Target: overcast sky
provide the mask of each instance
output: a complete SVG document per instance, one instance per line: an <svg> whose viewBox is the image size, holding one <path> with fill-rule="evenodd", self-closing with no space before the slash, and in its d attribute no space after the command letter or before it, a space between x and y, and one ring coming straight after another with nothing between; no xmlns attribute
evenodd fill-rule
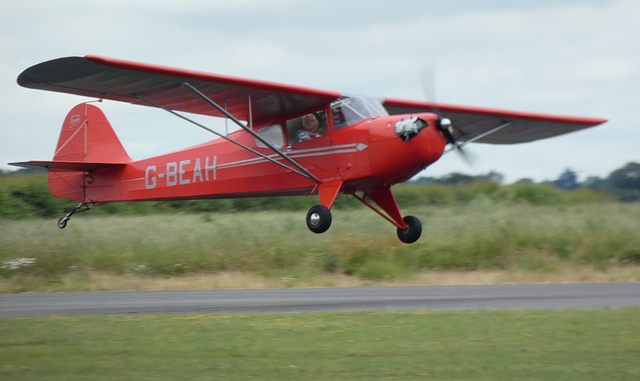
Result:
<svg viewBox="0 0 640 381"><path fill-rule="evenodd" d="M429 92L438 102L568 115L604 117L610 122L592 129L539 142L509 146L474 144L468 146L476 161L471 169L455 155L447 155L421 174L436 177L455 171L471 174L487 173L492 170L504 174L508 183L521 178L552 180L569 167L581 176L603 176L631 161L640 162L640 0L589 1L585 0L526 1L492 0L403 1L373 0L301 1L297 0L171 1L162 0L52 1L22 0L2 3L0 15L0 108L0 168L8 170L11 161L50 160L65 116L74 105L89 98L20 88L16 83L17 74L29 66L58 57L94 54L129 60L340 91L346 93L413 99L425 99L418 72L426 66L436 64L435 90ZM211 135L159 110L107 101L100 104L132 158L140 159L213 139Z"/></svg>

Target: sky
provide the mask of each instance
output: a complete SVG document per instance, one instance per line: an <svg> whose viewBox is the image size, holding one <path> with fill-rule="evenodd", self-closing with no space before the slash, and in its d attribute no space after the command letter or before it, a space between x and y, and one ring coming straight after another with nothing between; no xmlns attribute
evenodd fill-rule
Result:
<svg viewBox="0 0 640 381"><path fill-rule="evenodd" d="M493 171L503 174L505 183L527 178L537 181L554 180L568 168L578 173L580 180L590 176L604 177L629 162L640 162L640 106L640 0L548 0L526 1L496 0L393 0L346 0L302 1L298 0L170 1L165 0L53 1L22 0L2 3L0 15L0 169L11 169L7 162L51 159L65 115L74 105L91 99L78 96L20 88L15 79L28 66L59 57L93 54L128 60L297 85L354 94L400 98L554 114L608 118L607 124L571 134L532 143L507 146L472 144L466 147L474 160L471 168L455 155L446 155L419 176L442 176L455 171L475 176ZM216 137L157 109L107 101L100 104L132 159L142 159L210 140ZM425 67L435 67L434 80L425 90L419 75ZM224 122L209 117L207 124L224 131Z"/></svg>

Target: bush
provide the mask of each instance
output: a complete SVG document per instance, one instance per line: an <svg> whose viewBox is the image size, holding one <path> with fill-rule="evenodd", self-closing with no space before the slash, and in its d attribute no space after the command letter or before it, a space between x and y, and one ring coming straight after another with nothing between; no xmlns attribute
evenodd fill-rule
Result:
<svg viewBox="0 0 640 381"><path fill-rule="evenodd" d="M506 202L524 203L534 205L554 205L603 202L615 199L612 194L585 188L572 191L563 191L546 184L520 183L509 185L502 185L489 181L477 181L460 185L435 183L427 184L402 184L393 187L394 194L399 205L403 208L419 206L442 206L467 205L475 201ZM280 210L281 211L304 211L318 203L318 196L299 197L242 198L217 200L166 201L148 202L127 202L99 204L92 208L94 214L115 214L136 215L176 213L215 213L241 211ZM43 173L17 174L0 176L0 218L52 217L61 216L63 210L75 205L74 201L59 199L50 194L47 184L47 175ZM347 194L336 199L334 209L354 209L361 208L362 204ZM627 190L621 198L631 201L638 197Z"/></svg>

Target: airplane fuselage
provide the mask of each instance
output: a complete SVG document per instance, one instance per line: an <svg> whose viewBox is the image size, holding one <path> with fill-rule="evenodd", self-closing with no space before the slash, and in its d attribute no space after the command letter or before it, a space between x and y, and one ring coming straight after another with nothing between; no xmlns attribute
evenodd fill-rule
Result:
<svg viewBox="0 0 640 381"><path fill-rule="evenodd" d="M167 154L129 163L125 166L98 171L85 175L85 197L84 202L107 202L111 201L187 199L299 195L311 194L316 187L315 182L251 153L224 139L217 139L206 143ZM345 193L406 181L420 171L440 158L447 142L433 125L436 115L422 113L421 118L431 124L406 142L395 132L395 123L410 116L386 116L366 119L354 125L346 127L314 139L288 145L281 150L289 157L302 165L324 182L336 179L343 180ZM244 131L237 131L228 137L276 160L283 160L267 148L261 148L254 137Z"/></svg>

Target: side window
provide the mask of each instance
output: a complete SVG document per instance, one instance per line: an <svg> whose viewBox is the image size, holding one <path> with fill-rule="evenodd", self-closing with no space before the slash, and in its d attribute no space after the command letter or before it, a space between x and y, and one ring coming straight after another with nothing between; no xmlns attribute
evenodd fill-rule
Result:
<svg viewBox="0 0 640 381"><path fill-rule="evenodd" d="M333 129L336 130L341 128L347 126L347 122L344 112L343 114L342 106L340 103L336 102L335 104L332 104L331 109L332 121L333 125Z"/></svg>
<svg viewBox="0 0 640 381"><path fill-rule="evenodd" d="M261 129L258 133L259 136L269 143L275 148L280 149L284 147L284 136L281 124L276 124ZM263 148L270 148L260 141L256 140L257 146Z"/></svg>
<svg viewBox="0 0 640 381"><path fill-rule="evenodd" d="M290 144L294 144L326 135L328 132L328 127L326 111L320 111L318 112L310 113L298 118L291 119L287 121L287 131Z"/></svg>

